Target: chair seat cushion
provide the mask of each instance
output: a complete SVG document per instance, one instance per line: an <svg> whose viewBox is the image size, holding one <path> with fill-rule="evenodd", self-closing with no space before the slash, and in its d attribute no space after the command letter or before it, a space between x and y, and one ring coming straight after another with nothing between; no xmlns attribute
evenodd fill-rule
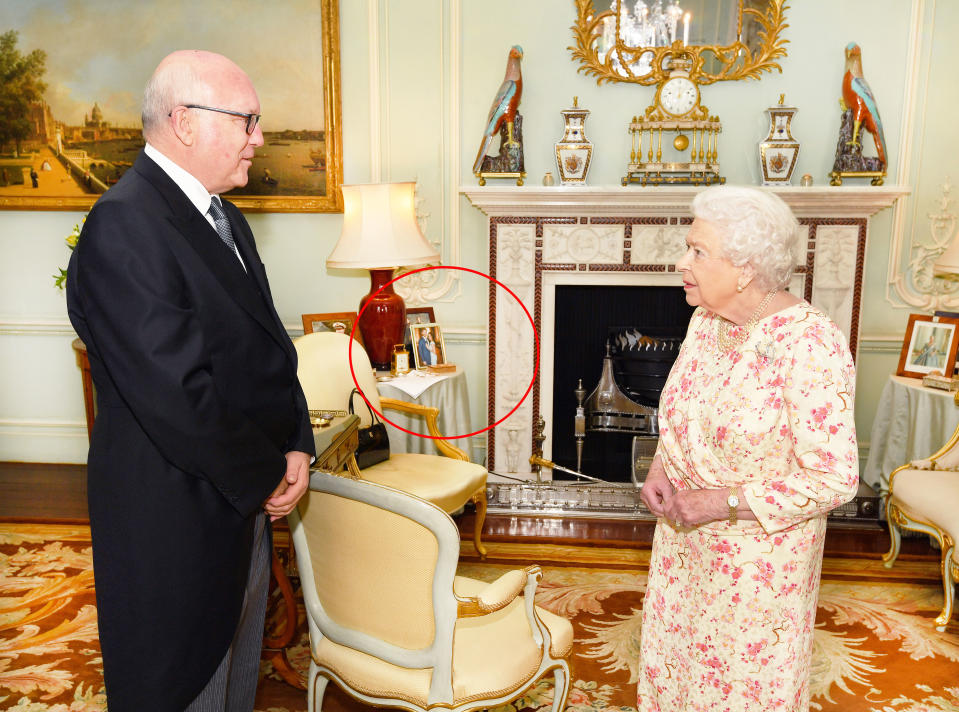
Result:
<svg viewBox="0 0 959 712"><path fill-rule="evenodd" d="M892 492L893 502L899 506L907 516L920 521L933 524L948 534L955 541L959 541L959 472L951 471L906 469L897 473L893 479ZM953 557L959 563L959 553L954 552Z"/></svg>
<svg viewBox="0 0 959 712"><path fill-rule="evenodd" d="M471 499L474 494L485 486L488 471L480 465L437 455L405 453L390 454L389 459L361 471L362 478L368 481L387 486L409 493L434 504L448 513L454 512Z"/></svg>
<svg viewBox="0 0 959 712"><path fill-rule="evenodd" d="M543 655L533 642L525 611L524 598L520 595L506 607L489 615L457 620L454 640L453 663L453 706L473 700L493 699L518 688L537 672ZM330 669L345 680L354 689L372 697L405 699L423 708L428 707L428 695L431 679L431 669L407 669L399 667L322 638L314 654L317 663ZM537 606L536 611L550 632L552 640L551 653L554 658L565 657L572 648L573 632L570 622ZM454 586L457 593L465 596L475 595L488 585L483 582L457 576Z"/></svg>

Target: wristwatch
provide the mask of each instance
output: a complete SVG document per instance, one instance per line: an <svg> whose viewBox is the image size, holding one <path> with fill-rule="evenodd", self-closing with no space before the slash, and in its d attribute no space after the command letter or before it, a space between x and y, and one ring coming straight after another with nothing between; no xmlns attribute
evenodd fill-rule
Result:
<svg viewBox="0 0 959 712"><path fill-rule="evenodd" d="M740 503L739 498L736 493L736 488L732 487L729 490L729 494L726 501L729 508L729 523L735 525L737 522L737 509Z"/></svg>

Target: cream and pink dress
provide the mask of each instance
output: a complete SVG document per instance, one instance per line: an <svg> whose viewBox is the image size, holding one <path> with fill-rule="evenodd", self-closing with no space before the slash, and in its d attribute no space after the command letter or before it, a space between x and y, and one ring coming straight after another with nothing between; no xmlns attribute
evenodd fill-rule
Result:
<svg viewBox="0 0 959 712"><path fill-rule="evenodd" d="M659 454L668 477L677 490L742 486L746 501L760 521L716 521L694 528L678 528L660 519L655 530L643 616L638 688L638 712L806 712L809 704L808 681L827 511L853 498L858 485L858 453L853 413L855 369L845 338L829 318L803 301L760 320L741 347L722 353L717 345L717 315L700 308L692 315L687 336L661 396Z"/></svg>

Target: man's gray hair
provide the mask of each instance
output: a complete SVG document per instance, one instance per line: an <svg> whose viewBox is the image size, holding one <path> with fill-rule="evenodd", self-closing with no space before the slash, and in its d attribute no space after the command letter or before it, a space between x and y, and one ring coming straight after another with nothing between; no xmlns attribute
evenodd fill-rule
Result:
<svg viewBox="0 0 959 712"><path fill-rule="evenodd" d="M788 205L775 194L753 188L738 186L716 186L703 191L694 198L691 207L693 215L714 225L720 233L722 254L736 266L753 265L757 285L767 290L782 289L788 285L794 270L796 259L795 253L799 235L799 224Z"/></svg>
<svg viewBox="0 0 959 712"><path fill-rule="evenodd" d="M188 103L207 104L211 93L210 87L200 77L188 61L173 61L159 66L145 87L143 98L141 116L144 137L148 140L161 126L172 110L181 104Z"/></svg>

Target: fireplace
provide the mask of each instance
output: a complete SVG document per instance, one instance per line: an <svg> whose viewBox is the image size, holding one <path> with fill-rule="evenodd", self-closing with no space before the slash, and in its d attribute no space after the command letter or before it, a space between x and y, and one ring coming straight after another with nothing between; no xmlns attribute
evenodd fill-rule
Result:
<svg viewBox="0 0 959 712"><path fill-rule="evenodd" d="M532 326L521 306L491 285L490 291L488 423L499 421L515 408L515 412L488 433L488 468L513 478L536 479L528 459L541 442L544 457L575 465L575 444L570 458L572 415L564 403L576 404L573 391L580 376L588 393L595 385L603 355L601 346L558 341L557 322L565 323L566 289L602 288L649 289L682 298L681 279L673 266L685 250L685 236L691 221L688 204L701 188L669 186L650 188L537 188L488 186L463 190L472 203L488 215L490 274L513 292L533 316ZM859 314L869 218L907 192L895 186L859 188L766 188L786 200L799 219L802 233L790 289L830 315L844 331L855 358L859 335ZM597 349L590 366L574 367L585 371L582 375L567 373L567 351ZM613 466L584 461L583 471L606 478ZM540 345L537 376L526 399L516 408L537 368L535 327ZM617 316L608 326L641 326ZM540 442L537 423L541 416L547 424ZM603 300L628 303L631 297ZM670 323L680 324L679 315L669 317Z"/></svg>
<svg viewBox="0 0 959 712"><path fill-rule="evenodd" d="M654 440L658 432L656 414L659 392L685 333L693 308L687 304L682 290L675 287L618 285L560 285L555 288L554 350L552 388L552 410L544 415L552 446L550 459L558 464L610 481L629 482L633 476L632 453L634 436ZM575 390L580 382L584 391L584 402L588 401L583 426L581 456L578 452L574 421L578 401ZM611 403L605 408L609 389L597 392L605 362L609 364L609 376L627 408ZM614 416L625 411L636 416Z"/></svg>

